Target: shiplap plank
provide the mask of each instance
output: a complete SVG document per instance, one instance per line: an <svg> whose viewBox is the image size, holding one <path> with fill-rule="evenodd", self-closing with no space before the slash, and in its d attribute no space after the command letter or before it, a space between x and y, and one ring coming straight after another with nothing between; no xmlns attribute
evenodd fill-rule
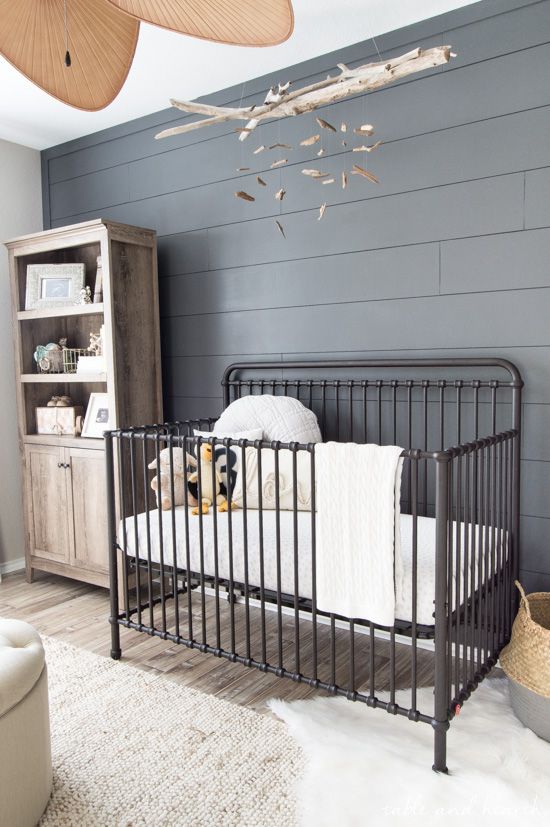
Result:
<svg viewBox="0 0 550 827"><path fill-rule="evenodd" d="M381 349L408 348L459 348L469 344L484 348L509 340L511 319L515 320L515 345L545 345L548 340L548 321L550 305L550 288L476 295L475 300L469 295L445 296L345 304L273 309L186 317L184 325L176 316L164 320L165 350L167 356L221 354L230 341L235 351L245 353L335 349L344 339L349 350L361 349L367 340L375 341Z"/></svg>
<svg viewBox="0 0 550 827"><path fill-rule="evenodd" d="M173 277L161 279L161 315L166 316L177 314L185 307L185 315L218 312L222 303L224 311L252 310L264 307L309 305L314 295L316 303L332 303L340 301L359 301L399 297L438 294L439 250L436 243L357 253L344 254L335 259L331 257L312 258L299 262L280 262L248 267L193 274L185 278Z"/></svg>
<svg viewBox="0 0 550 827"><path fill-rule="evenodd" d="M488 290L499 290L550 286L550 229L537 230L448 241L441 243L441 292L476 292Z"/></svg>

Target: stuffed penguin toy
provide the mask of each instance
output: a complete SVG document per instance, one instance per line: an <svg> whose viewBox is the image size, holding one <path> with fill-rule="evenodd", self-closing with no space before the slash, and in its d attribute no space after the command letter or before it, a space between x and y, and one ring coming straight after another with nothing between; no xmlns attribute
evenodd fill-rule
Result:
<svg viewBox="0 0 550 827"><path fill-rule="evenodd" d="M211 505L215 502L218 506L218 511L223 512L228 510L228 502L222 490L222 478L216 467L212 472L213 450L212 445L208 443L204 443L200 447L199 459L200 463L201 479L201 504L196 506L192 511L193 515L198 515L200 507L203 514L208 514ZM198 500L198 471L191 474L188 478L188 489L191 495ZM232 508L236 507L232 502Z"/></svg>

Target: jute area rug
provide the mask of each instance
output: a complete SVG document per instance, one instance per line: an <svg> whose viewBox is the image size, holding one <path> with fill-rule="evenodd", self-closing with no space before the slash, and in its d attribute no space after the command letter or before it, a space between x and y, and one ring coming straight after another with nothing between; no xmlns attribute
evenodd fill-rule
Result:
<svg viewBox="0 0 550 827"><path fill-rule="evenodd" d="M73 647L52 638L45 638L49 682L54 780L53 794L40 827L198 827L296 824L294 782L300 771L301 753L282 722L125 665Z"/></svg>

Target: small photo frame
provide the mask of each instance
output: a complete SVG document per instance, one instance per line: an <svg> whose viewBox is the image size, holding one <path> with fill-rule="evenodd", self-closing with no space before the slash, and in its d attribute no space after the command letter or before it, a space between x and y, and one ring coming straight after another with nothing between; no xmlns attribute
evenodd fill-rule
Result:
<svg viewBox="0 0 550 827"><path fill-rule="evenodd" d="M26 310L69 305L73 305L78 302L80 291L84 288L86 267L84 263L73 263L71 264L31 264L27 266L27 273L25 306Z"/></svg>
<svg viewBox="0 0 550 827"><path fill-rule="evenodd" d="M103 432L114 429L113 414L110 407L109 397L107 393L91 393L85 416L84 423L81 436L89 438L103 438Z"/></svg>

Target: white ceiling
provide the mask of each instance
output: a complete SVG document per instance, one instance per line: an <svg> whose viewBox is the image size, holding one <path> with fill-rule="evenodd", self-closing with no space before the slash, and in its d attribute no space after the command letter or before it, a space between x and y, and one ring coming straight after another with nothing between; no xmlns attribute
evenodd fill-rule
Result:
<svg viewBox="0 0 550 827"><path fill-rule="evenodd" d="M0 57L0 138L31 147L42 149L166 108L171 97L189 100L248 80L302 61L469 4L475 0L293 0L295 15L295 30L289 41L275 47L255 49L214 44L169 32L153 26L142 24L135 58L126 84L116 100L104 110L94 113L81 112L59 102L40 90ZM382 36L377 46L383 51L384 41Z"/></svg>

